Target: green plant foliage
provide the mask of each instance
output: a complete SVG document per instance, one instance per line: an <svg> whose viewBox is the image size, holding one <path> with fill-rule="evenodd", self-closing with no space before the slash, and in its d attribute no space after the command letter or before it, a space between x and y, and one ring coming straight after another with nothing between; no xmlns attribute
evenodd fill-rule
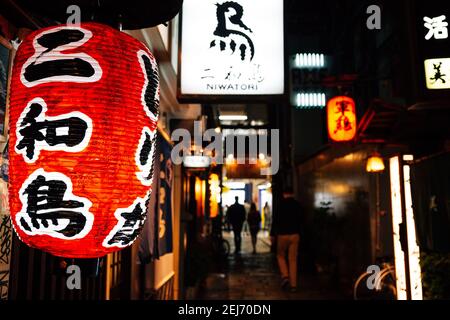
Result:
<svg viewBox="0 0 450 320"><path fill-rule="evenodd" d="M424 299L429 300L446 300L450 299L450 253L422 252L421 257L422 279L423 291Z"/></svg>

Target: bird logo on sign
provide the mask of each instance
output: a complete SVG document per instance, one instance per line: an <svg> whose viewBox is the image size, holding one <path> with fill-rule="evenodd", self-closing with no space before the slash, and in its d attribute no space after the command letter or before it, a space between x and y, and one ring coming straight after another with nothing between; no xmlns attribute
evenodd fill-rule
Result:
<svg viewBox="0 0 450 320"><path fill-rule="evenodd" d="M217 8L216 12L217 18L217 26L213 34L216 38L210 43L210 49L219 46L220 51L225 51L228 47L231 51L235 55L237 48L242 61L244 61L248 58L251 62L253 59L255 52L254 44L250 36L253 32L242 20L244 13L244 9L239 3L232 1L228 1L221 4L216 4ZM228 28L227 24L233 26L233 29Z"/></svg>

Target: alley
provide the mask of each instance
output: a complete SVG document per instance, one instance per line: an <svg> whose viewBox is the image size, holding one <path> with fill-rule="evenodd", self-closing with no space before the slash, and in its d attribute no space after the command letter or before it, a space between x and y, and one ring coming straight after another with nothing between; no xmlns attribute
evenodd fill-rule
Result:
<svg viewBox="0 0 450 320"><path fill-rule="evenodd" d="M64 301L169 300L208 305L244 300L249 305L261 300L290 300L292 307L306 313L294 300L415 300L450 300L450 0L314 0L129 0L125 1L87 0L0 0L0 301ZM259 231L257 249L252 246Z"/></svg>
<svg viewBox="0 0 450 320"><path fill-rule="evenodd" d="M228 257L227 264L222 273L213 273L208 276L205 282L205 286L200 293L199 299L212 300L300 300L346 299L346 298L317 276L299 274L299 290L295 293L288 292L281 289L277 265L275 255L270 252L270 239L260 232L257 247L257 254L252 254L251 243L250 236L243 233L243 246L241 256L231 255ZM230 243L232 248L231 252L234 252L233 237L232 233L225 233L224 236Z"/></svg>

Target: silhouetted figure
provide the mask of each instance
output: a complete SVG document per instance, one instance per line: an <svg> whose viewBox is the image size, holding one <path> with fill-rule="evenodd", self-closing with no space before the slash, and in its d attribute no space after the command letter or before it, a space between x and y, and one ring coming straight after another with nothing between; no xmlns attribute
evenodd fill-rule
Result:
<svg viewBox="0 0 450 320"><path fill-rule="evenodd" d="M261 219L261 215L259 211L257 209L255 203L252 203L247 217L247 221L249 226L251 237L253 249L253 254L256 254L256 250L257 236L260 229Z"/></svg>
<svg viewBox="0 0 450 320"><path fill-rule="evenodd" d="M239 204L238 197L235 197L235 203L229 207L227 214L233 229L235 245L235 252L236 254L240 253L241 249L241 235L243 224L246 218L246 213L245 209L243 205Z"/></svg>
<svg viewBox="0 0 450 320"><path fill-rule="evenodd" d="M264 208L263 207L264 221L264 230L270 230L271 228L272 220L272 216L270 207L268 202L266 202Z"/></svg>
<svg viewBox="0 0 450 320"><path fill-rule="evenodd" d="M285 192L283 195L283 199L280 204L280 211L274 216L273 225L273 231L277 238L277 258L282 278L282 287L285 289L289 288L294 293L297 289L297 259L302 219L301 218L301 209L300 205L293 197L293 192ZM287 254L288 259L285 258Z"/></svg>

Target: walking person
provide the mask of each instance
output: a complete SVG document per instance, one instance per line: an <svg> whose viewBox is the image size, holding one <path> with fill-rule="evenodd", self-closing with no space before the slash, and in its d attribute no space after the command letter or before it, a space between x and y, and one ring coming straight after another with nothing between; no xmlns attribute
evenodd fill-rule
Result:
<svg viewBox="0 0 450 320"><path fill-rule="evenodd" d="M272 215L271 214L271 210L268 202L266 202L264 208L263 207L264 221L264 230L270 230L271 226Z"/></svg>
<svg viewBox="0 0 450 320"><path fill-rule="evenodd" d="M292 292L297 292L297 260L301 226L302 220L302 214L300 204L293 198L293 194L291 191L283 193L283 199L280 204L280 211L274 215L273 224L273 231L277 238L277 259L282 279L282 285L283 289L288 289Z"/></svg>
<svg viewBox="0 0 450 320"><path fill-rule="evenodd" d="M261 219L261 215L259 211L257 209L255 203L252 203L247 217L247 221L249 226L251 237L252 244L253 248L253 254L257 254L256 253L257 235L260 230Z"/></svg>
<svg viewBox="0 0 450 320"><path fill-rule="evenodd" d="M241 235L244 221L246 220L246 213L245 209L243 205L239 204L239 199L236 195L235 199L235 203L229 207L227 215L232 226L234 236L235 248L235 254L239 254L241 250L241 244L242 240Z"/></svg>

